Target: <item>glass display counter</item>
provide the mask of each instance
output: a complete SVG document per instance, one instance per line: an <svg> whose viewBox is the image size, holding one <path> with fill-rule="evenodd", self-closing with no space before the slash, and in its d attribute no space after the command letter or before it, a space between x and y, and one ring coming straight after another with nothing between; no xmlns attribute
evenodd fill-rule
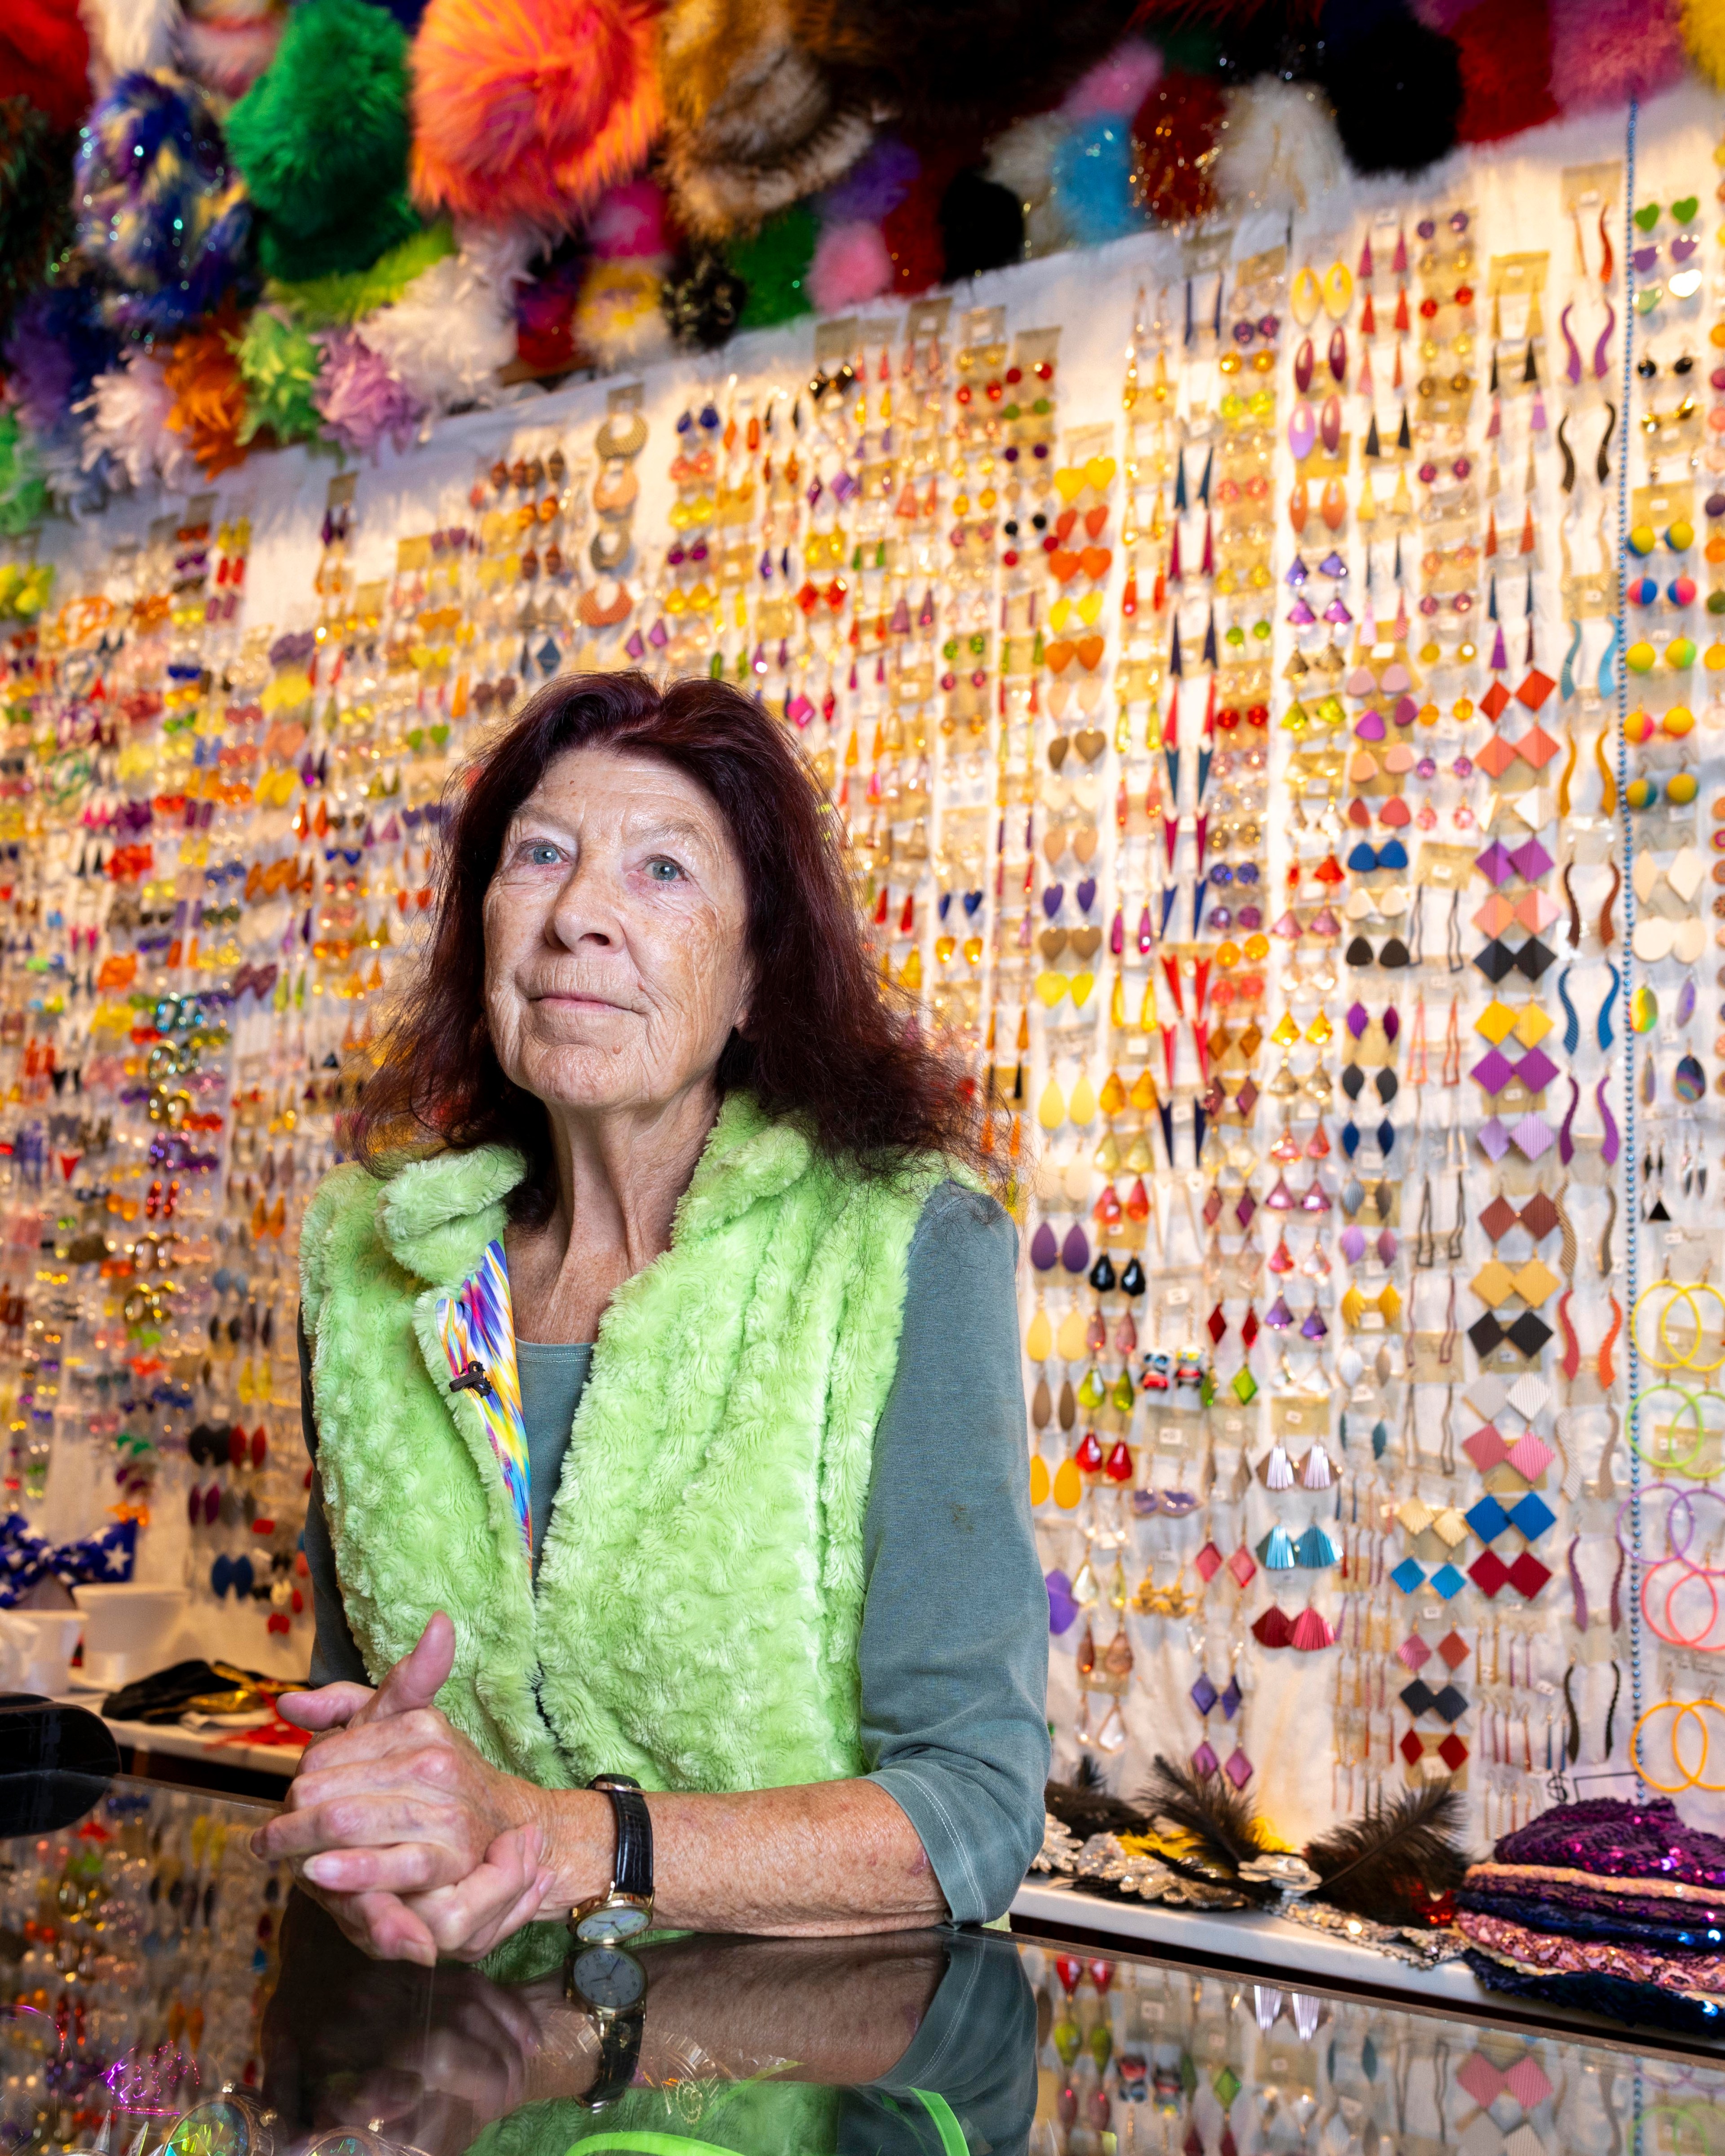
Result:
<svg viewBox="0 0 1725 2156"><path fill-rule="evenodd" d="M369 1963L249 1844L264 1808L141 1781L47 1775L0 1777L0 2133L5 2150L95 2150L107 2156L1414 2156L1446 2148L1469 2156L1654 2156L1725 2148L1725 2062L1692 2041L1455 2013L1304 1984L1296 1964L1276 1985L1145 1956L1099 1955L997 1933L784 1941L670 1937L572 1964L562 1927L533 1927L480 1969Z"/></svg>

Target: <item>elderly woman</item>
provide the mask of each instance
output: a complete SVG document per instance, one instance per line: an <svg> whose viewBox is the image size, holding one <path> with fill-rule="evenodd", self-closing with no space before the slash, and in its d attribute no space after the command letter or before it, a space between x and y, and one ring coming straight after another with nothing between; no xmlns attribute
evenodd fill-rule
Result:
<svg viewBox="0 0 1725 2156"><path fill-rule="evenodd" d="M307 1209L300 1253L306 1433L316 1461L305 1538L318 1618L313 1684L283 1711L318 1738L258 1849L288 1859L357 1943L383 1957L477 1957L530 1919L567 1917L588 1939L658 1925L780 1934L891 1929L998 1915L1041 1838L1047 1604L1029 1525L1011 1220L986 1192L974 1114L958 1075L880 993L848 880L835 819L782 728L737 690L619 674L554 681L530 701L453 799L442 893L423 970L355 1120L356 1163L333 1172Z"/></svg>

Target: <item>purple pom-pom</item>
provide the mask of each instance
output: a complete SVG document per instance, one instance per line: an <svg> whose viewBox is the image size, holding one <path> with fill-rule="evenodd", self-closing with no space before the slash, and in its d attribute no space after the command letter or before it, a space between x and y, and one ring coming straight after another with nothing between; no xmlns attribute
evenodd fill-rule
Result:
<svg viewBox="0 0 1725 2156"><path fill-rule="evenodd" d="M824 227L859 223L878 224L905 198L922 169L920 157L909 146L892 136L880 137L839 181L816 198L816 209Z"/></svg>
<svg viewBox="0 0 1725 2156"><path fill-rule="evenodd" d="M9 398L27 429L49 440L74 429L74 406L90 394L95 378L115 363L119 346L99 319L95 293L85 285L41 286L20 302L3 350Z"/></svg>
<svg viewBox="0 0 1725 2156"><path fill-rule="evenodd" d="M170 332L212 311L241 275L251 228L251 208L242 178L228 165L223 138L212 108L194 84L170 75L138 71L122 75L92 110L77 151L74 190L79 249L108 286L102 311L114 326L129 334Z"/></svg>
<svg viewBox="0 0 1725 2156"><path fill-rule="evenodd" d="M338 446L362 455L374 455L387 439L399 450L405 449L425 409L384 360L352 330L339 330L317 339L325 354L322 372L312 392L313 401L324 417L326 436Z"/></svg>

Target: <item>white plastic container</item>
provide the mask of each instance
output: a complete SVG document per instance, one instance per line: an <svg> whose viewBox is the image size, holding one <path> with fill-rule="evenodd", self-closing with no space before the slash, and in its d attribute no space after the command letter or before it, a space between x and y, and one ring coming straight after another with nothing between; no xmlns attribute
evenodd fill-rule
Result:
<svg viewBox="0 0 1725 2156"><path fill-rule="evenodd" d="M84 1686L106 1693L141 1678L179 1658L175 1650L175 1637L188 1594L183 1587L156 1584L116 1584L78 1585L72 1589L84 1628L85 1651L82 1676Z"/></svg>

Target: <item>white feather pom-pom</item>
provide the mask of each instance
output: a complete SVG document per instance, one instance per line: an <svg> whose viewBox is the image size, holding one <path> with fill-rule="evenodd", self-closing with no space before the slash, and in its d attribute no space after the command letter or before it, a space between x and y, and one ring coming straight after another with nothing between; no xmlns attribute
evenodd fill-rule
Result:
<svg viewBox="0 0 1725 2156"><path fill-rule="evenodd" d="M115 77L131 71L155 69L172 65L175 40L183 21L179 0L80 0L80 10L91 46L90 72L98 89L105 90Z"/></svg>
<svg viewBox="0 0 1725 2156"><path fill-rule="evenodd" d="M80 462L85 474L104 470L111 485L122 474L133 489L141 489L156 479L174 490L189 490L199 485L199 474L187 437L170 429L166 421L176 398L165 382L161 361L141 349L135 349L116 367L95 376L90 395L79 408L86 420Z"/></svg>
<svg viewBox="0 0 1725 2156"><path fill-rule="evenodd" d="M1265 76L1246 86L1224 91L1227 111L1219 131L1214 177L1219 203L1231 213L1264 209L1304 212L1343 182L1348 168L1330 107L1322 91L1310 85Z"/></svg>
<svg viewBox="0 0 1725 2156"><path fill-rule="evenodd" d="M515 285L523 276L536 242L524 232L473 227L459 231L458 252L435 262L406 287L397 301L366 316L357 326L369 347L387 360L401 381L429 408L445 409L459 404L490 404L504 395L495 377L516 357Z"/></svg>
<svg viewBox="0 0 1725 2156"><path fill-rule="evenodd" d="M1038 255L1056 251L1070 244L1070 237L1053 200L1052 166L1057 147L1071 131L1071 123L1055 112L1022 119L999 136L990 146L986 169L988 177L1016 193L1025 212L1026 255Z"/></svg>

